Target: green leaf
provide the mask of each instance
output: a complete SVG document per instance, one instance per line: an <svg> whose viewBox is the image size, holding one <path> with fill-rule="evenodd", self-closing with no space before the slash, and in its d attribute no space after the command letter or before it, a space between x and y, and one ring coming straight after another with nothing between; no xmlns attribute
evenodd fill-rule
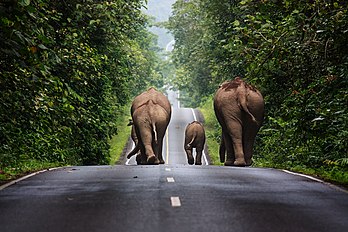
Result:
<svg viewBox="0 0 348 232"><path fill-rule="evenodd" d="M236 19L233 23L234 27L238 27L240 24L241 23L237 20Z"/></svg>
<svg viewBox="0 0 348 232"><path fill-rule="evenodd" d="M44 50L47 50L48 48L42 44L39 44L38 47Z"/></svg>
<svg viewBox="0 0 348 232"><path fill-rule="evenodd" d="M23 6L27 6L30 5L30 0L19 0L19 2L18 3Z"/></svg>

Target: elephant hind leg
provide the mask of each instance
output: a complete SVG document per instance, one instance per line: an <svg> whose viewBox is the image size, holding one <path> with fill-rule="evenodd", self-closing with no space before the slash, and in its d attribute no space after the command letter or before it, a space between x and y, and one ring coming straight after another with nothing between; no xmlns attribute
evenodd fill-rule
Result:
<svg viewBox="0 0 348 232"><path fill-rule="evenodd" d="M232 166L234 165L235 157L233 147L232 140L229 134L224 132L222 134L222 140L220 146L220 161L224 162L224 165L227 166ZM226 157L226 161L225 158L225 153L227 153Z"/></svg>
<svg viewBox="0 0 348 232"><path fill-rule="evenodd" d="M255 140L257 132L258 132L258 128L246 127L246 128L243 134L243 148L246 164L246 166L250 166L252 164L252 160L253 150Z"/></svg>
<svg viewBox="0 0 348 232"><path fill-rule="evenodd" d="M221 140L219 149L219 153L220 161L221 163L225 162L225 155L226 151L224 138L222 133L221 138Z"/></svg>
<svg viewBox="0 0 348 232"><path fill-rule="evenodd" d="M202 150L204 149L201 148L197 149L196 147L196 158L195 165L202 165L202 160L201 162L202 156Z"/></svg>
<svg viewBox="0 0 348 232"><path fill-rule="evenodd" d="M227 124L227 129L228 133L227 137L225 134L225 144L227 152L227 159L225 163L226 166L245 166L246 164L244 156L243 147L242 125L237 121L234 121ZM234 158L233 156L234 153Z"/></svg>
<svg viewBox="0 0 348 232"><path fill-rule="evenodd" d="M194 159L192 153L192 148L190 149L186 149L185 151L187 155L188 164L193 165L194 163Z"/></svg>

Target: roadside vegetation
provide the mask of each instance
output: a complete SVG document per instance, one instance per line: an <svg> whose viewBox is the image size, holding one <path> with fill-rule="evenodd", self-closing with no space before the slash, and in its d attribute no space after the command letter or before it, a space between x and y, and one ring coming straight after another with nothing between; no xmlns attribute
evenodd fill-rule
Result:
<svg viewBox="0 0 348 232"><path fill-rule="evenodd" d="M211 101L213 94L221 82L240 76L261 90L264 96L266 104L266 112L265 121L256 141L254 161L255 166L281 168L317 175L323 178L348 185L348 109L348 16L346 1L302 1L298 0L270 1L240 0L231 1L191 0L189 1L176 1L173 13L167 26L174 35L176 42L172 57L177 69L173 83L187 97L185 103L193 107L201 107L205 116L209 144L220 141L219 133L215 123L209 120L213 111ZM212 147L210 153L218 152L218 148Z"/></svg>
<svg viewBox="0 0 348 232"><path fill-rule="evenodd" d="M0 180L8 179L26 172L59 165L81 165L108 164L115 161L114 148L110 151L110 146L124 139L114 138L117 133L121 134L125 130L124 123L128 118L125 108L131 99L149 86L163 86L163 80L159 68L158 49L155 36L147 31L148 19L141 10L146 1L138 0L131 1L125 0L102 1L98 0L71 0L67 1L55 0L5 0L0 2L0 156Z"/></svg>
<svg viewBox="0 0 348 232"><path fill-rule="evenodd" d="M174 35L176 42L172 57L173 63L159 59L155 36L148 32L149 20L140 10L146 2L142 0L69 0L2 0L0 4L0 182L24 173L60 165L87 165L115 163L126 140L125 131L129 134L127 106L133 97L150 86L160 88L166 85L163 76L170 76L170 84L181 91L181 95L186 106L199 107L205 116L209 149L214 164L219 164L218 151L220 132L212 107L212 95L222 81L240 76L260 89L266 100L266 118L256 141L254 161L254 166L283 168L315 175L348 185L348 15L346 1L310 1L290 0L276 1L236 0L203 0L175 1L173 14L166 26ZM172 73L174 63L176 68L175 76Z"/></svg>

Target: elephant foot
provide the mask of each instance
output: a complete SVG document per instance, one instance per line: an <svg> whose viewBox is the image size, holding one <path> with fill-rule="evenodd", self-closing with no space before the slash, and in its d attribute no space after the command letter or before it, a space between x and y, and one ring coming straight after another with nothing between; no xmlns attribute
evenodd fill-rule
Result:
<svg viewBox="0 0 348 232"><path fill-rule="evenodd" d="M202 162L200 160L199 162L197 161L196 160L195 165L202 165Z"/></svg>
<svg viewBox="0 0 348 232"><path fill-rule="evenodd" d="M165 161L163 160L159 160L159 164L165 164Z"/></svg>
<svg viewBox="0 0 348 232"><path fill-rule="evenodd" d="M158 165L159 162L155 155L150 155L152 156L147 157L147 164L156 164L156 160Z"/></svg>
<svg viewBox="0 0 348 232"><path fill-rule="evenodd" d="M188 164L193 165L194 163L194 158L192 156L188 156L187 158L188 160Z"/></svg>
<svg viewBox="0 0 348 232"><path fill-rule="evenodd" d="M235 166L243 167L246 166L246 162L243 160L235 160L233 164Z"/></svg>
<svg viewBox="0 0 348 232"><path fill-rule="evenodd" d="M252 161L252 160L248 161L247 161L245 166L251 166L253 162Z"/></svg>
<svg viewBox="0 0 348 232"><path fill-rule="evenodd" d="M226 160L224 163L225 166L234 166L234 160Z"/></svg>
<svg viewBox="0 0 348 232"><path fill-rule="evenodd" d="M146 161L146 157L144 157L140 154L137 154L136 159L137 165L143 165L147 163Z"/></svg>

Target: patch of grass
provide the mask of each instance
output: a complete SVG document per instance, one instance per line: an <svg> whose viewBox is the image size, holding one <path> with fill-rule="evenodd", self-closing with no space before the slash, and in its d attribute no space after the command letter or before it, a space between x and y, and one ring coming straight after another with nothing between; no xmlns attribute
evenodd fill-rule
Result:
<svg viewBox="0 0 348 232"><path fill-rule="evenodd" d="M117 123L117 134L113 136L109 142L110 144L110 165L114 165L118 160L119 159L126 144L131 133L131 127L126 125L129 123L129 119L131 118L129 111L129 107L125 107Z"/></svg>
<svg viewBox="0 0 348 232"><path fill-rule="evenodd" d="M31 159L29 160L25 160L21 162L16 164L16 166L11 166L0 168L0 184L13 180L31 173L38 171L55 167L61 166L61 164L59 163L53 163L42 161Z"/></svg>
<svg viewBox="0 0 348 232"><path fill-rule="evenodd" d="M264 167L271 168L284 169L309 175L319 178L332 183L340 185L347 188L348 186L348 173L347 166L343 166L333 165L330 167L324 164L322 167L317 168L307 167L303 165L287 163L274 163L272 159L262 158L255 156L253 158L253 167ZM199 108L204 117L204 125L206 133L208 149L209 155L214 165L222 165L219 160L219 144L221 132L221 128L217 121L213 108L213 99L209 97ZM262 147L257 148L262 150Z"/></svg>
<svg viewBox="0 0 348 232"><path fill-rule="evenodd" d="M298 165L292 165L288 163L286 164L284 163L280 164L274 163L270 160L266 160L263 158L255 158L253 166L260 167L273 168L290 170L291 171L308 175L321 179L327 182L339 185L344 187L348 189L348 167L344 167L335 165L330 166L324 165L321 167L313 168L315 167L308 167L304 165L296 164Z"/></svg>

